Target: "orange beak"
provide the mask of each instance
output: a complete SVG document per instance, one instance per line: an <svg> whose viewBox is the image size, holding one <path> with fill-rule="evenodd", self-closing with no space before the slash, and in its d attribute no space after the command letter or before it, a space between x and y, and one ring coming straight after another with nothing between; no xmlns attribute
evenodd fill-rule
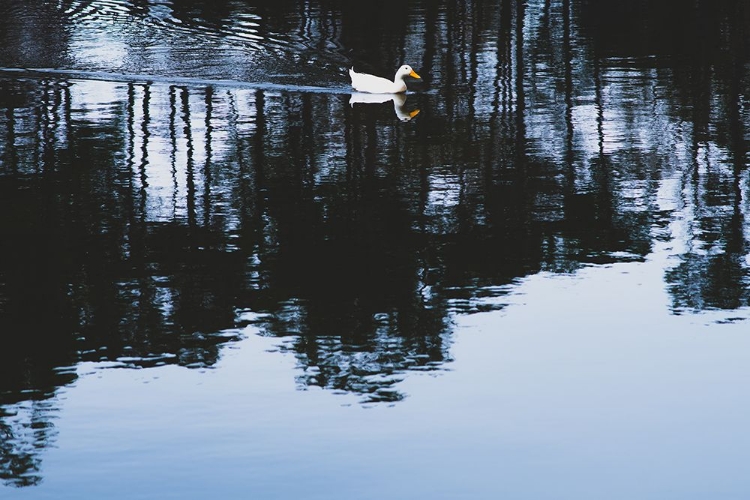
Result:
<svg viewBox="0 0 750 500"><path fill-rule="evenodd" d="M412 70L409 75L410 76L417 79L421 79L421 78L416 72Z"/></svg>

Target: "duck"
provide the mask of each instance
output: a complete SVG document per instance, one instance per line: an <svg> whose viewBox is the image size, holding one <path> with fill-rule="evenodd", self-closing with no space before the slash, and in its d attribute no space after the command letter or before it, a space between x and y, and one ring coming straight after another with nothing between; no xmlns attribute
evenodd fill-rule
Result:
<svg viewBox="0 0 750 500"><path fill-rule="evenodd" d="M393 81L377 76L364 73L359 73L355 72L353 66L349 71L353 88L360 92L379 94L396 94L406 92L407 88L404 78L410 76L417 79L422 79L409 65L402 65L396 72L395 76Z"/></svg>

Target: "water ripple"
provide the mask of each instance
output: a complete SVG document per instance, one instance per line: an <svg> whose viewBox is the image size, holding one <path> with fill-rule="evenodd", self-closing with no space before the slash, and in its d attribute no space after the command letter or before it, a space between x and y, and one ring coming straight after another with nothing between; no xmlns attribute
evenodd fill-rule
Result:
<svg viewBox="0 0 750 500"><path fill-rule="evenodd" d="M147 6L133 4L124 0L110 0L91 2L77 0L59 4L60 13L79 30L85 30L79 35L88 40L98 40L117 24L117 29L126 29L133 35L140 31L159 31L157 36L146 37L151 44L156 40L169 47L185 37L196 37L204 41L220 42L223 50L248 50L269 55L284 56L296 63L321 64L325 67L346 66L341 45L332 34L337 30L329 26L306 26L302 18L288 20L302 27L277 33L258 13L236 9L221 17L209 20L192 11L180 10L174 3L152 1ZM198 43L197 39L192 39L191 43Z"/></svg>

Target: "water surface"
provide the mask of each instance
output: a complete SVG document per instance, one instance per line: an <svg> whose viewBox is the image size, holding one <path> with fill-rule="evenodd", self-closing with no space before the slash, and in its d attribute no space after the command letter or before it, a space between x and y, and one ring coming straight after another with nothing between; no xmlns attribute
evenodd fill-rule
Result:
<svg viewBox="0 0 750 500"><path fill-rule="evenodd" d="M747 124L747 10L743 4L655 2L637 9L619 3L578 1L414 2L355 7L334 2L0 1L0 496L10 498L474 498L583 499L746 498L750 488L743 466L750 458L746 381L750 379ZM389 76L404 62L423 76L402 99L367 100L350 91L346 68Z"/></svg>

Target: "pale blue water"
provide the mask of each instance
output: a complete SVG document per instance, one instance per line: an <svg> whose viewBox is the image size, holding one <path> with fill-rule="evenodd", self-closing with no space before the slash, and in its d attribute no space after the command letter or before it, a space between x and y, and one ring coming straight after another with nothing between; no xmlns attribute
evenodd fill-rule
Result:
<svg viewBox="0 0 750 500"><path fill-rule="evenodd" d="M44 453L45 479L39 487L4 491L14 498L387 498L662 498L741 498L750 485L743 469L750 457L746 429L749 405L744 389L750 348L744 321L716 326L717 315L667 316L668 299L658 275L669 261L663 248L644 262L587 268L571 275L538 274L509 287L504 310L457 317L451 349L454 360L448 372L408 374L397 386L409 396L395 405L360 405L357 397L311 388L301 392L293 381L299 370L292 355L278 352L279 340L260 336L252 326L243 331L244 339L227 345L212 370L191 370L174 365L133 371L85 363L78 366L79 379L55 396L55 446Z"/></svg>

